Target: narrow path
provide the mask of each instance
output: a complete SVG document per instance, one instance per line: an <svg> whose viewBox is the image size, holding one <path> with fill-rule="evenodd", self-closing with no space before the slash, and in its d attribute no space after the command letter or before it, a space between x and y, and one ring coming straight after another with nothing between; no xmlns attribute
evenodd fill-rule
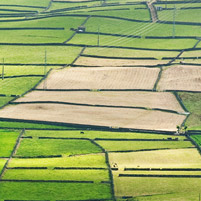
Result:
<svg viewBox="0 0 201 201"><path fill-rule="evenodd" d="M158 21L158 17L156 9L154 5L152 4L154 3L158 0L152 0L148 2L147 1L147 5L149 9L151 16L152 22L155 23Z"/></svg>

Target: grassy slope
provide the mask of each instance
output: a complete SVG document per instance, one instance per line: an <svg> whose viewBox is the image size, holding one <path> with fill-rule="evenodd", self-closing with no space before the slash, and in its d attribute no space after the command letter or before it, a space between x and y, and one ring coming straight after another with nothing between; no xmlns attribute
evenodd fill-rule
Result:
<svg viewBox="0 0 201 201"><path fill-rule="evenodd" d="M82 130L74 131L38 131L35 130L31 131L26 131L25 136L42 137L58 137L77 138L88 138L92 139L99 138L111 138L130 139L165 139L169 138L169 137L173 139L177 138L180 140L182 140L186 138L183 136L176 136L152 134L138 133L120 132L116 132L98 131L87 131L89 130L84 131L83 130L84 134L81 134Z"/></svg>
<svg viewBox="0 0 201 201"><path fill-rule="evenodd" d="M0 182L0 194L1 196L0 201L11 199L9 200L66 200L82 200L95 199L93 198L100 199L107 199L111 198L110 191L110 186L107 184L87 184L65 183L30 183L24 182L20 183L16 182ZM29 188L26 187L29 186Z"/></svg>
<svg viewBox="0 0 201 201"><path fill-rule="evenodd" d="M19 132L9 131L3 131L3 129L0 133L0 157L9 157L12 152L14 147L16 143L16 141L19 135Z"/></svg>
<svg viewBox="0 0 201 201"><path fill-rule="evenodd" d="M85 154L92 153L97 153L101 152L100 148L96 147L95 145L88 141L80 140L50 140L42 139L44 140L30 139L23 139L19 148L16 155L19 156L31 157L51 155L59 155L63 154L68 155Z"/></svg>
<svg viewBox="0 0 201 201"><path fill-rule="evenodd" d="M201 109L200 111L201 105L201 94L199 93L179 93L180 97L181 97L184 104L191 114L188 119L186 123L187 126L191 129L201 129Z"/></svg>
<svg viewBox="0 0 201 201"><path fill-rule="evenodd" d="M106 168L105 158L104 154L92 154L90 155L81 155L72 157L54 158L50 158L26 159L16 159L18 158L12 159L13 160L9 163L9 167L46 167L50 168L55 167L97 167Z"/></svg>

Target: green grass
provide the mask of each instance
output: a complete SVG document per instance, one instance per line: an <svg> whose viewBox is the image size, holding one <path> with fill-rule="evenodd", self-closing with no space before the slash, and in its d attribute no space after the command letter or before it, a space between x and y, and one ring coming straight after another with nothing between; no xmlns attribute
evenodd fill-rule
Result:
<svg viewBox="0 0 201 201"><path fill-rule="evenodd" d="M188 9L186 10L177 10L177 11L175 19L176 21L193 22L201 22L200 17L201 19L201 14L200 9ZM173 10L163 10L162 12L158 12L159 16L159 20L164 19L164 16L173 16ZM178 8L181 6L176 6L176 8ZM169 19L171 20L174 18Z"/></svg>
<svg viewBox="0 0 201 201"><path fill-rule="evenodd" d="M16 154L16 156L32 157L42 156L57 155L73 155L82 154L97 153L101 152L100 148L99 148L90 142L85 140L51 140L45 139L41 140L35 139L23 139L21 142L20 146Z"/></svg>
<svg viewBox="0 0 201 201"><path fill-rule="evenodd" d="M141 38L143 39L131 38L126 38L111 36L102 36L101 34L100 39L100 46L114 46L133 47L137 48L162 49L180 49L191 48L195 45L196 41L197 40L191 39L147 39ZM97 45L98 37L98 35L94 34L78 34L69 42L75 44Z"/></svg>
<svg viewBox="0 0 201 201"><path fill-rule="evenodd" d="M201 93L192 93L180 92L179 94L184 104L191 114L190 115L186 122L186 126L187 125L189 129L201 129L201 109L200 111L201 105Z"/></svg>
<svg viewBox="0 0 201 201"><path fill-rule="evenodd" d="M196 143L200 146L201 146L201 135L191 135L191 137L194 141L195 140Z"/></svg>
<svg viewBox="0 0 201 201"><path fill-rule="evenodd" d="M0 92L1 94L12 95L20 95L29 90L33 88L42 78L40 77L21 77L19 78L10 78L2 80L0 80L1 89Z"/></svg>
<svg viewBox="0 0 201 201"><path fill-rule="evenodd" d="M116 151L133 150L152 149L172 149L183 148L192 147L194 146L190 143L192 142L184 141L164 141L166 142L158 141L146 141L148 142L142 141L133 141L135 142L127 141L95 141L99 144L105 149L108 151Z"/></svg>
<svg viewBox="0 0 201 201"><path fill-rule="evenodd" d="M0 201L9 200L49 200L53 201L58 200L77 200L100 199L109 199L111 198L110 189L110 185L104 184L87 184L65 183L35 183L21 182L23 183L15 182L0 182Z"/></svg>
<svg viewBox="0 0 201 201"><path fill-rule="evenodd" d="M82 24L85 19L86 18L66 17L52 17L48 18L38 19L33 20L13 22L2 22L0 27L7 28L11 28L18 27L16 28L29 27L39 27L44 28L42 27L57 28L64 28L64 30L13 30L0 30L0 43L61 43L67 40L74 32L71 31L70 28L76 28ZM13 33L15 33L15 37L13 37Z"/></svg>
<svg viewBox="0 0 201 201"><path fill-rule="evenodd" d="M151 23L147 23L137 22L127 21L116 19L110 19L94 17L91 17L86 24L86 30L90 32L98 32L98 30L102 33L118 34L127 35L148 36L172 36L173 25L172 24L154 23L156 24ZM175 36L200 36L200 28L199 26L187 25L175 25Z"/></svg>
<svg viewBox="0 0 201 201"><path fill-rule="evenodd" d="M0 97L0 107L4 106L6 104L14 98L12 97Z"/></svg>
<svg viewBox="0 0 201 201"><path fill-rule="evenodd" d="M7 170L4 176L3 175L3 179L30 180L66 180L85 181L91 181L98 182L105 181L109 181L109 175L107 170Z"/></svg>
<svg viewBox="0 0 201 201"><path fill-rule="evenodd" d="M0 159L0 175L6 162L6 160L4 159Z"/></svg>
<svg viewBox="0 0 201 201"><path fill-rule="evenodd" d="M139 8L146 7L143 5L130 5L128 6L112 6L108 7L108 9L104 7L102 8L97 8L83 9L80 11L71 11L74 13L79 14L85 14L107 16L111 16L125 18L133 19L138 20L149 21L150 19L150 17L148 9L136 9L134 8ZM123 8L129 8L129 10L109 10L112 9L121 9ZM105 10L103 11L96 11L98 10Z"/></svg>
<svg viewBox="0 0 201 201"><path fill-rule="evenodd" d="M0 157L9 157L11 154L13 150L16 143L17 139L19 135L19 132L9 131L5 130L1 130L0 133Z"/></svg>
<svg viewBox="0 0 201 201"><path fill-rule="evenodd" d="M62 126L58 126L53 124L49 125L51 124L47 124L43 123L45 124L33 123L20 122L10 121L0 121L0 128L9 128L13 129L11 128L22 129L31 129L29 128L34 129L65 129L63 130L70 129L76 129L72 127Z"/></svg>
<svg viewBox="0 0 201 201"><path fill-rule="evenodd" d="M95 48L91 47L93 48L86 48L84 52L84 54L93 55L102 56L119 57L142 57L153 57L160 60L161 59L164 57L175 57L180 53L175 51L174 52L168 51L155 51L137 50L124 49L110 48Z"/></svg>
<svg viewBox="0 0 201 201"><path fill-rule="evenodd" d="M68 131L50 131L52 130L47 131L27 130L24 135L26 136L41 137L61 137L80 138L88 138L92 139L99 138L112 138L131 139L165 139L169 138L169 137L173 139L177 138L180 140L182 140L186 138L183 136L173 136L169 135L153 134L139 133L123 132L119 132L99 131L90 131L86 130ZM81 132L84 132L84 134L81 134Z"/></svg>
<svg viewBox="0 0 201 201"><path fill-rule="evenodd" d="M77 57L80 52L82 48L78 47L62 46L0 46L1 55L2 56L0 57L5 59L5 63L11 63L32 64L38 64L36 63L42 64L44 63L45 55L45 48L47 51L47 63L50 64L70 64ZM40 68L44 68L42 67L37 67ZM18 67L19 69L22 67ZM33 67L28 66L31 68ZM34 70L37 68L33 69Z"/></svg>
<svg viewBox="0 0 201 201"><path fill-rule="evenodd" d="M45 71L44 66L4 66L4 75L5 77L8 76L26 75L44 75L45 73ZM46 67L46 71L50 71L48 70L52 67Z"/></svg>
<svg viewBox="0 0 201 201"><path fill-rule="evenodd" d="M106 168L105 158L104 154L93 154L89 155L83 155L71 157L53 158L47 158L27 159L21 159L13 158L11 162L9 163L9 167L46 167L50 168L59 167L97 167Z"/></svg>
<svg viewBox="0 0 201 201"><path fill-rule="evenodd" d="M42 0L28 0L30 1L24 0L9 0L9 2L6 0L1 0L0 5L20 5L35 6L47 6L49 2L49 0L45 0L41 1Z"/></svg>

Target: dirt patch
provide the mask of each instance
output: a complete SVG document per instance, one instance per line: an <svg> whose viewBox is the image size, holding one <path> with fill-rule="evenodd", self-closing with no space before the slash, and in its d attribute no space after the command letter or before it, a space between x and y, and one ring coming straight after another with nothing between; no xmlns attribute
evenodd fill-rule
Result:
<svg viewBox="0 0 201 201"><path fill-rule="evenodd" d="M201 91L201 67L195 66L174 66L176 67L171 67L163 71L163 73L160 81L158 87L159 90L186 90L197 91Z"/></svg>
<svg viewBox="0 0 201 201"><path fill-rule="evenodd" d="M93 125L114 127L135 128L142 129L165 130L176 130L176 125L180 125L186 117L184 115L180 115L158 111L135 109L110 108L79 106L68 105L52 104L45 104L45 108L46 109L39 109L39 107L43 107L44 104L21 104L16 106L9 106L0 111L0 117L9 118L23 119L32 120L37 120L69 123Z"/></svg>
<svg viewBox="0 0 201 201"><path fill-rule="evenodd" d="M156 81L159 72L159 68L141 68L107 67L104 68L99 67L95 68L69 68L61 70L56 70L52 71L48 78L46 79L46 83L47 89L152 89ZM45 83L41 83L37 88L42 89Z"/></svg>
<svg viewBox="0 0 201 201"><path fill-rule="evenodd" d="M172 93L160 92L86 92L62 92L40 91L34 91L21 98L16 100L15 102L20 102L43 101L54 101L67 102L83 104L102 105L125 106L131 106L151 108L157 108L173 110L180 112L184 112L182 108Z"/></svg>
<svg viewBox="0 0 201 201"><path fill-rule="evenodd" d="M155 60L146 60L124 59L110 59L94 58L84 57L80 57L76 62L75 64L77 65L94 66L106 67L109 66L136 66L141 65L150 66L160 64L165 64L169 61Z"/></svg>

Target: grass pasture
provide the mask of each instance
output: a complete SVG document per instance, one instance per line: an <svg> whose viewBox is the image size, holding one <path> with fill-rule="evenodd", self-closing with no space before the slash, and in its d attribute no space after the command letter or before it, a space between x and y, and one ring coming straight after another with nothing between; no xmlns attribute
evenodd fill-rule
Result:
<svg viewBox="0 0 201 201"><path fill-rule="evenodd" d="M105 157L104 154L89 154L87 155L78 155L73 157L69 157L49 158L36 158L32 159L32 158L27 159L13 158L9 164L9 167L46 167L52 169L50 168L61 167L79 167L77 168L82 167L103 168L107 168L105 161Z"/></svg>
<svg viewBox="0 0 201 201"><path fill-rule="evenodd" d="M15 131L13 131L1 130L0 133L0 157L10 157L11 154L13 150L16 143L17 139L19 135L19 132Z"/></svg>
<svg viewBox="0 0 201 201"><path fill-rule="evenodd" d="M104 141L100 140L102 141L97 141L102 147L108 151L115 151L137 151L141 150L162 149L169 149L182 148L186 148L193 147L193 146L190 142L184 141L169 141L171 142L165 141L155 141L157 142L149 141L146 142L144 141L127 142L123 141Z"/></svg>
<svg viewBox="0 0 201 201"><path fill-rule="evenodd" d="M0 175L6 162L6 160L4 159L0 159Z"/></svg>
<svg viewBox="0 0 201 201"><path fill-rule="evenodd" d="M182 141L187 138L184 136L178 136L158 134L134 133L136 132L118 132L100 131L80 130L72 131L74 130L68 131L55 131L49 130L43 131L31 130L27 130L24 135L24 136L29 137L44 137L71 138L89 138L95 140L98 138L101 139L162 139L160 140L164 139L171 138L175 140L177 137L179 141ZM83 132L84 132L84 134L80 133Z"/></svg>
<svg viewBox="0 0 201 201"><path fill-rule="evenodd" d="M101 151L100 149L90 142L85 140L66 140L54 139L50 140L44 139L23 139L19 148L16 154L16 156L26 157L30 157L58 155L68 155L66 156L72 155L83 154L96 153L100 153Z"/></svg>
<svg viewBox="0 0 201 201"><path fill-rule="evenodd" d="M64 180L83 181L93 181L97 183L99 183L102 181L109 181L108 172L107 170L14 170L11 169L7 170L4 176L3 175L3 179L25 180L47 180L45 181L52 180L57 180L59 181Z"/></svg>
<svg viewBox="0 0 201 201"><path fill-rule="evenodd" d="M69 199L73 200L94 199L94 197L98 199L111 199L110 190L110 186L107 184L94 184L66 183L55 183L49 182L42 183L38 182L34 183L28 182L0 182L0 193L1 197L0 200L3 201L7 199L16 200L21 200L25 199L30 200L35 200L40 199L47 200L45 199L52 200L67 200ZM12 194L9 192L13 192ZM26 187L29 186L29 188Z"/></svg>

